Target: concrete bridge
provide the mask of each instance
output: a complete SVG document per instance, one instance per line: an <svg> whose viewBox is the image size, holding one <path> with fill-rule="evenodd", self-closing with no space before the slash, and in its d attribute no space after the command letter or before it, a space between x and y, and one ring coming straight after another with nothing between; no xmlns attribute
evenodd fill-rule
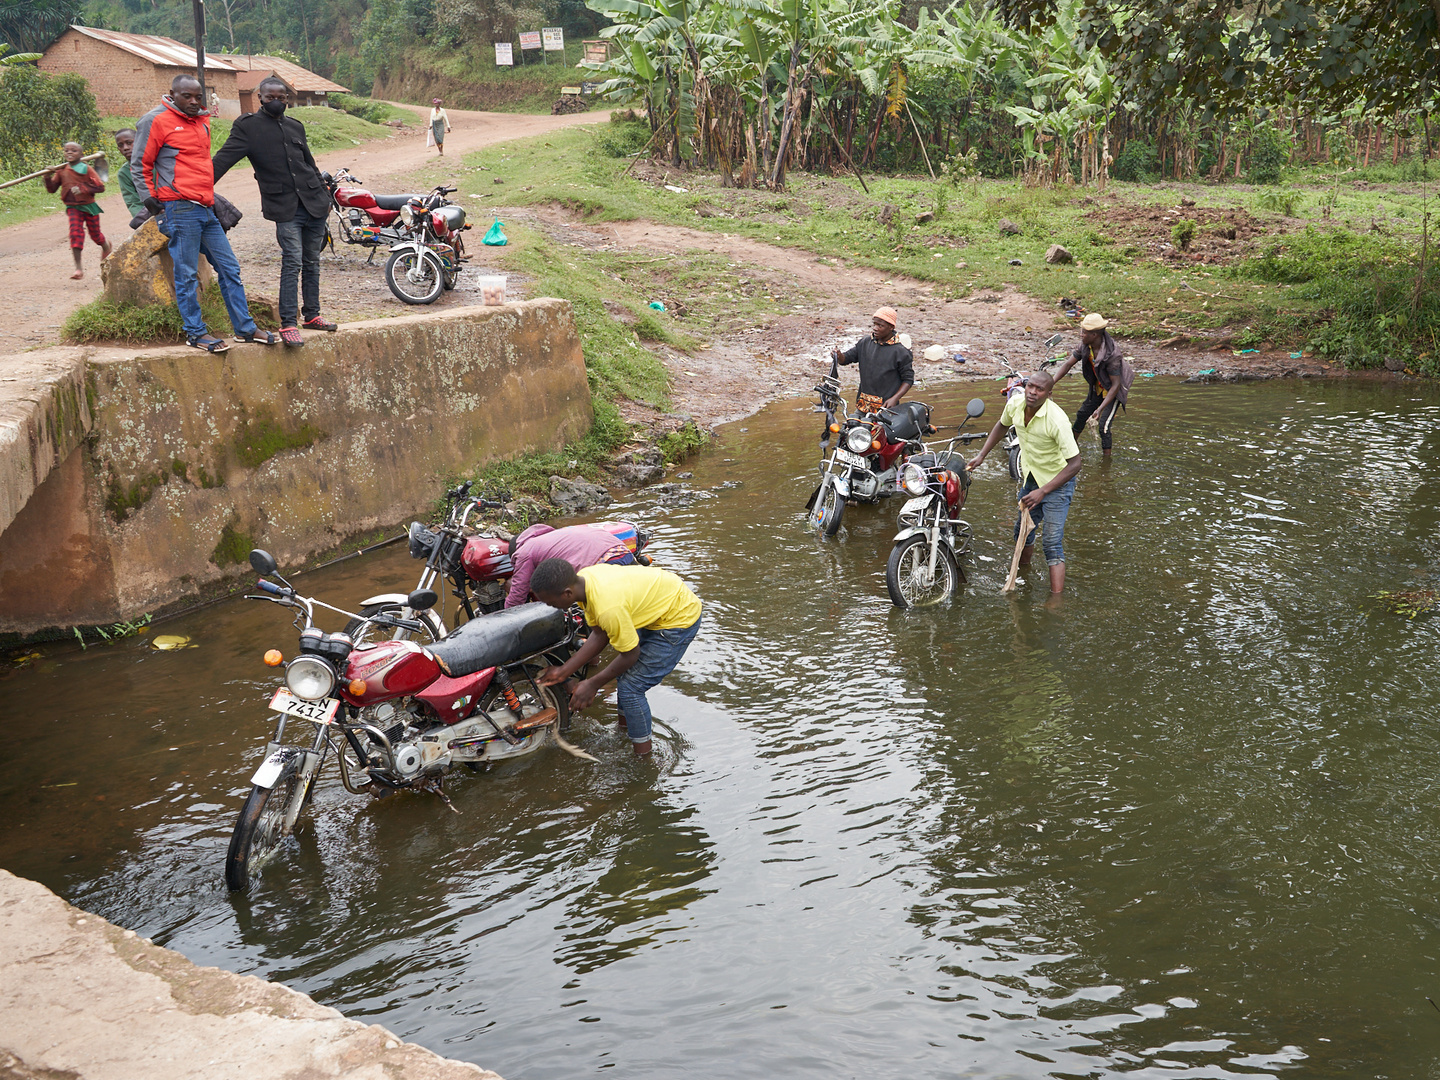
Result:
<svg viewBox="0 0 1440 1080"><path fill-rule="evenodd" d="M347 325L334 335L311 335L298 351L240 344L218 358L185 347L139 349L55 348L0 358L0 633L24 635L76 625L108 624L163 607L247 572L246 552L263 545L290 566L360 534L398 523L432 506L441 483L498 458L561 447L590 429L592 406L581 347L567 301L539 299L496 307L471 307Z"/></svg>

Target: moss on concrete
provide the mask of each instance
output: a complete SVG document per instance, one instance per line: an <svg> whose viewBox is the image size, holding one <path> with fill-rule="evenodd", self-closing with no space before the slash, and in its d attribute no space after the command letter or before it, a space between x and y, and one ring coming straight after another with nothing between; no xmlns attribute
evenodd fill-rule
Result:
<svg viewBox="0 0 1440 1080"><path fill-rule="evenodd" d="M169 480L169 471L162 470L157 474L149 474L139 478L128 486L121 483L118 478L112 473L109 493L106 500L106 508L117 523L123 522L147 503L156 491Z"/></svg>
<svg viewBox="0 0 1440 1080"><path fill-rule="evenodd" d="M220 537L211 555L211 561L221 568L231 565L245 564L248 560L249 553L256 545L254 537L240 529L238 519L232 519L222 530Z"/></svg>
<svg viewBox="0 0 1440 1080"><path fill-rule="evenodd" d="M287 430L271 416L263 414L254 418L247 418L235 436L234 445L236 459L245 467L253 469L283 451L307 447L326 437L324 432L308 423L303 423L293 431Z"/></svg>

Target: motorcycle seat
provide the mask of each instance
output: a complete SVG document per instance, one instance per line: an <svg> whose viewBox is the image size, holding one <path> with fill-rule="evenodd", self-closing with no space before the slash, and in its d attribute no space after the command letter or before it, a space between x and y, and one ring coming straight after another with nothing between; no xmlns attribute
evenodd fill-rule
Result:
<svg viewBox="0 0 1440 1080"><path fill-rule="evenodd" d="M377 207L386 210L399 211L413 199L420 199L424 197L417 194L397 194L395 195L372 195Z"/></svg>
<svg viewBox="0 0 1440 1080"><path fill-rule="evenodd" d="M902 403L893 408L881 409L878 414L891 442L903 442L918 439L929 426L931 408L924 403L911 401Z"/></svg>
<svg viewBox="0 0 1440 1080"><path fill-rule="evenodd" d="M479 617L464 624L441 641L427 647L446 674L457 678L492 667L506 666L565 641L569 628L565 613L542 603L533 602Z"/></svg>

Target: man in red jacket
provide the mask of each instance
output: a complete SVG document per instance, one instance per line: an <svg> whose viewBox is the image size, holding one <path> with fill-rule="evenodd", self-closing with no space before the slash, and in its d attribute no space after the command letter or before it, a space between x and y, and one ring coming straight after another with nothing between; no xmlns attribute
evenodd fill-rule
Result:
<svg viewBox="0 0 1440 1080"><path fill-rule="evenodd" d="M226 352L228 344L208 331L197 296L199 256L204 253L217 273L222 297L238 340L274 345L280 340L273 332L259 331L249 311L237 260L213 209L215 203L209 115L200 83L193 75L181 74L172 81L171 94L162 98L162 104L145 115L137 126L131 165L146 203L167 237L174 268L175 294L189 345L214 353Z"/></svg>

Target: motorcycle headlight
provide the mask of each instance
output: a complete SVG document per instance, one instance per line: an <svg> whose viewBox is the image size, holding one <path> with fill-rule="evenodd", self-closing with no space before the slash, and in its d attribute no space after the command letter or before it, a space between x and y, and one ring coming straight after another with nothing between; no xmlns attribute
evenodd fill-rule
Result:
<svg viewBox="0 0 1440 1080"><path fill-rule="evenodd" d="M915 463L906 463L901 471L901 486L909 495L917 497L923 495L927 490L927 476L925 470Z"/></svg>
<svg viewBox="0 0 1440 1080"><path fill-rule="evenodd" d="M408 227L413 227L415 220L415 213L413 207L408 203L401 208L400 216L403 223Z"/></svg>
<svg viewBox="0 0 1440 1080"><path fill-rule="evenodd" d="M852 453L861 454L868 453L871 447L872 435L870 429L862 426L858 426L851 429L846 436L846 445Z"/></svg>
<svg viewBox="0 0 1440 1080"><path fill-rule="evenodd" d="M295 696L307 701L318 701L330 696L336 684L336 673L329 663L319 657L303 655L291 661L286 670L286 685Z"/></svg>

